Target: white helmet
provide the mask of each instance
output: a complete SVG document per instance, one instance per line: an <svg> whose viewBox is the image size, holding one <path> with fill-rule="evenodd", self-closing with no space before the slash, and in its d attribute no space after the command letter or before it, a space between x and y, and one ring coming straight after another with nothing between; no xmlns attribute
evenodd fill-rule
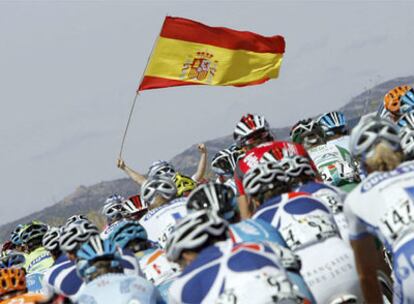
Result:
<svg viewBox="0 0 414 304"><path fill-rule="evenodd" d="M395 124L390 121L389 120L370 115L363 118L361 120L353 129L351 133L350 140L350 151L353 156L359 157L372 150L379 142L384 141L389 143L394 149L396 151L400 149L400 139L398 134L398 130Z"/></svg>
<svg viewBox="0 0 414 304"><path fill-rule="evenodd" d="M189 214L180 220L176 225L172 233L168 239L165 247L167 258L174 262L180 259L181 253L185 250L189 250L197 248L201 246L207 242L211 236L214 237L224 236L228 228L228 222L222 218L214 211L204 210L200 210Z"/></svg>
<svg viewBox="0 0 414 304"><path fill-rule="evenodd" d="M106 200L102 209L102 214L110 221L114 221L118 219L122 218L122 212L121 214L122 208L122 202L125 198L117 194L113 195L109 196Z"/></svg>
<svg viewBox="0 0 414 304"><path fill-rule="evenodd" d="M92 223L86 220L80 220L82 221L77 221L69 225L64 227L59 242L61 250L68 252L76 250L77 248L85 242L93 235L99 234L98 228Z"/></svg>
<svg viewBox="0 0 414 304"><path fill-rule="evenodd" d="M407 127L411 129L414 129L414 110L405 114L399 119L397 123L400 128Z"/></svg>
<svg viewBox="0 0 414 304"><path fill-rule="evenodd" d="M293 156L286 156L280 160L279 164L283 169L289 178L290 177L297 177L301 176L316 177L316 173L314 169L312 167L311 163L309 159L305 157L297 155Z"/></svg>
<svg viewBox="0 0 414 304"><path fill-rule="evenodd" d="M289 179L285 172L279 164L274 162L262 162L257 165L249 170L246 174L243 179L243 186L245 190L248 195L255 195L260 193L274 188L276 183L279 184L288 184Z"/></svg>
<svg viewBox="0 0 414 304"><path fill-rule="evenodd" d="M164 176L173 177L176 172L175 167L174 169L173 165L166 161L162 160L159 160L152 163L148 170L148 178L155 176L166 175Z"/></svg>
<svg viewBox="0 0 414 304"><path fill-rule="evenodd" d="M143 200L145 204L150 205L153 203L157 195L161 195L164 199L169 200L173 199L176 195L177 191L176 185L174 183L170 178L163 176L154 176L146 181L142 186L141 191L141 195Z"/></svg>
<svg viewBox="0 0 414 304"><path fill-rule="evenodd" d="M48 231L46 233L43 237L42 242L43 247L47 250L50 251L58 250L59 248L59 242L61 235L61 233L62 229L57 227L49 227Z"/></svg>
<svg viewBox="0 0 414 304"><path fill-rule="evenodd" d="M211 163L211 167L214 172L219 175L233 175L235 169L239 158L243 152L239 149L235 147L229 147L231 148L221 150L214 156Z"/></svg>
<svg viewBox="0 0 414 304"><path fill-rule="evenodd" d="M88 220L88 218L84 215L80 214L78 215L74 215L70 217L66 220L65 226L72 224L74 222L82 220Z"/></svg>
<svg viewBox="0 0 414 304"><path fill-rule="evenodd" d="M399 130L400 141L401 147L405 156L410 159L414 157L414 129L412 129L408 126L404 127Z"/></svg>

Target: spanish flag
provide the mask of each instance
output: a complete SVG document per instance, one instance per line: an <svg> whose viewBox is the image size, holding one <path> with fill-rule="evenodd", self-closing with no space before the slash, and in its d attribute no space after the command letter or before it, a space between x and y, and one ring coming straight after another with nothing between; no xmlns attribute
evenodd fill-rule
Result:
<svg viewBox="0 0 414 304"><path fill-rule="evenodd" d="M285 42L282 36L265 37L251 32L234 30L221 27L212 27L187 19L175 17L166 17L159 36L149 61L142 81L139 86L138 91L153 89L187 85L246 86L260 84L272 78L277 78L285 49Z"/></svg>

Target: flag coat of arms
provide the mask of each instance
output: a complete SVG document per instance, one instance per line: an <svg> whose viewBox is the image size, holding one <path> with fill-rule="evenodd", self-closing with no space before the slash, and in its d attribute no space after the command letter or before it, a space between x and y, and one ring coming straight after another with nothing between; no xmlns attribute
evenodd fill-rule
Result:
<svg viewBox="0 0 414 304"><path fill-rule="evenodd" d="M210 27L198 22L187 19L175 17L166 17L159 36L153 50L142 80L137 91L177 86L193 85L245 86L259 84L278 76L285 48L285 42L283 37L278 35L269 37L262 36L253 32L239 31L221 27Z"/></svg>

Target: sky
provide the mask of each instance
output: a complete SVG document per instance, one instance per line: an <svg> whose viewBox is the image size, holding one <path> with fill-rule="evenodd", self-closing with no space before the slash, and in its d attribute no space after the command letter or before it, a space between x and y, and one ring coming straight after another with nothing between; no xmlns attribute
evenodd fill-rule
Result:
<svg viewBox="0 0 414 304"><path fill-rule="evenodd" d="M138 100L125 144L124 157L127 164L144 173L153 160L171 158L193 144L232 133L237 120L246 112L263 114L273 127L289 126L300 119L338 108L365 89L395 77L414 75L412 52L414 45L414 1L170 1L38 1L0 0L0 138L1 142L0 157L1 204L0 223L5 223L57 202L81 185L89 185L126 176L115 165L131 103L156 37L166 15L190 18L212 26L223 26L268 35L284 35L286 42L286 51L279 78L258 86L241 88L192 86L142 92Z"/></svg>

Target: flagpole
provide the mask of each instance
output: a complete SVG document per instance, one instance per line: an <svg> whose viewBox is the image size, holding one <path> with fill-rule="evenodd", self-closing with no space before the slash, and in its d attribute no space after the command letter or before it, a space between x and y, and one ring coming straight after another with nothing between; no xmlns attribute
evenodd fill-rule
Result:
<svg viewBox="0 0 414 304"><path fill-rule="evenodd" d="M129 127L131 121L135 106L139 96L140 96L139 91L139 87L141 84L143 80L145 75L145 70L146 72L151 57L153 53L155 46L160 36L163 26L162 24L159 34L155 40L154 40L150 54L148 55L146 65L140 79L138 89L134 98L132 104L127 122L123 135L120 150L118 157L120 159L122 159L122 155L126 138ZM163 23L164 25L165 19L168 15L166 15Z"/></svg>

